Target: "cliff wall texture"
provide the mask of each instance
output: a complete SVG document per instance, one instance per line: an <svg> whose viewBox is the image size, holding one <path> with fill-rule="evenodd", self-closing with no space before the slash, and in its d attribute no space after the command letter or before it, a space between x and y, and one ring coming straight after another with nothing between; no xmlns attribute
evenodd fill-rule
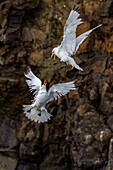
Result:
<svg viewBox="0 0 113 170"><path fill-rule="evenodd" d="M112 147L113 115L113 0L107 0L53 0L1 0L0 3L0 95L0 170L59 170L90 170L94 169L103 170L108 170L113 167L112 163L113 152ZM22 104L29 104L32 97L26 84L24 74L24 73L29 65L33 72L41 79L46 79L49 83L49 87L59 82L65 82L73 80L76 80L76 84L77 90L71 92L57 101L50 102L46 107L53 117L49 122L39 124L28 120L25 116L22 109ZM74 57L76 61L84 70L84 72L69 68L59 61L59 59L53 60L50 58L52 49L61 42L63 33L63 28L70 11L74 5L79 8L80 15L83 19L84 23L79 26L77 30L77 35L82 33L102 23L102 26L90 34L90 35L81 46Z"/></svg>

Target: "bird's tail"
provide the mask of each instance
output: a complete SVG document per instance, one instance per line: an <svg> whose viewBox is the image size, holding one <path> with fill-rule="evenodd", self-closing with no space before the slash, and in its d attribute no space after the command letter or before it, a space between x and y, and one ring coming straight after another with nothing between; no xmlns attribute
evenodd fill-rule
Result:
<svg viewBox="0 0 113 170"><path fill-rule="evenodd" d="M52 115L48 113L46 109L45 108L44 106L39 112L36 107L32 107L32 105L23 105L23 109L26 116L26 117L32 121L38 122L41 123L42 121L42 123L46 122L50 119Z"/></svg>
<svg viewBox="0 0 113 170"><path fill-rule="evenodd" d="M79 70L83 71L83 70L80 66L79 68L79 64L78 66L77 64L73 58L72 57L68 57L68 62L67 63L71 65L73 67L74 67Z"/></svg>

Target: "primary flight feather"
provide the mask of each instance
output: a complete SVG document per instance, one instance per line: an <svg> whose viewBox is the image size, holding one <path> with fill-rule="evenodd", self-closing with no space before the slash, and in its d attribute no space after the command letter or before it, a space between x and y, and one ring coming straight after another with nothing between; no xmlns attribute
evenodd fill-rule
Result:
<svg viewBox="0 0 113 170"><path fill-rule="evenodd" d="M88 36L91 32L101 26L103 24L101 24L94 28L84 33L77 37L76 36L76 32L77 26L83 23L82 19L80 17L78 20L79 14L77 11L73 10L71 10L71 11L64 27L64 32L63 39L60 45L56 47L52 50L52 53L51 58L56 56L61 59L59 60L67 63L65 64L68 64L72 66L72 68L74 67L79 70L83 71L83 69L77 65L76 61L71 57L76 53L76 52L78 49L80 45Z"/></svg>
<svg viewBox="0 0 113 170"><path fill-rule="evenodd" d="M60 83L53 85L47 92L46 87L46 83L45 81L43 85L41 81L41 80L35 76L31 70L29 68L29 70L25 75L26 78L29 78L26 81L29 87L31 92L33 91L34 97L34 98L31 105L23 105L24 112L28 118L29 119L36 122L46 122L50 119L52 115L49 113L47 111L45 107L46 103L48 103L50 101L55 100L61 96L67 94L70 90L74 90L76 89L75 86L74 81L69 82L65 83Z"/></svg>

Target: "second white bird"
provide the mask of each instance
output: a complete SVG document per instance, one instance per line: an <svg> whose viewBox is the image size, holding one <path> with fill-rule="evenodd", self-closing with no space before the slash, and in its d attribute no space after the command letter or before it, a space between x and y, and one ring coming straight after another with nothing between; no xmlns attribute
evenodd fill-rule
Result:
<svg viewBox="0 0 113 170"><path fill-rule="evenodd" d="M75 35L77 27L77 26L83 23L82 19L80 17L78 20L79 14L77 11L73 10L71 10L70 14L67 20L64 28L64 32L63 39L60 45L56 47L52 50L52 54L51 57L56 56L61 59L60 60L60 61L65 62L67 63L65 64L68 64L72 66L72 68L74 67L79 70L83 71L83 69L77 65L76 61L70 56L72 56L76 53L80 45L88 36L91 32L102 25L103 24L101 24L94 28L82 34L76 38L76 33Z"/></svg>
<svg viewBox="0 0 113 170"><path fill-rule="evenodd" d="M26 81L29 87L31 92L34 91L34 99L31 105L23 105L24 111L24 112L28 118L29 119L34 120L36 122L46 122L50 119L52 115L49 113L47 111L45 107L46 103L55 99L55 100L59 97L66 94L71 90L75 90L76 89L75 86L74 81L73 81L66 83L59 83L52 86L47 93L46 86L46 82L44 82L43 86L41 80L34 75L30 69L25 75L28 79Z"/></svg>

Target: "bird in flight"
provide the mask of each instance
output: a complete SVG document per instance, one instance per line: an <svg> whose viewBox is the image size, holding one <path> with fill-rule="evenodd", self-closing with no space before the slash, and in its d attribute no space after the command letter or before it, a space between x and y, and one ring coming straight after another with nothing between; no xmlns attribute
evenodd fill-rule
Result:
<svg viewBox="0 0 113 170"><path fill-rule="evenodd" d="M57 56L59 59L60 57L60 61L64 62L68 65L71 65L73 69L73 67L74 67L79 70L83 71L83 69L78 65L77 65L76 61L71 57L75 54L76 54L77 51L80 45L88 36L91 32L101 26L103 24L101 24L90 30L82 34L77 37L76 36L76 32L77 26L83 23L82 19L80 17L78 20L78 18L80 14L76 11L74 9L72 10L71 11L67 20L64 27L64 32L63 39L60 45L56 47L52 50L52 53L51 58Z"/></svg>
<svg viewBox="0 0 113 170"><path fill-rule="evenodd" d="M52 86L47 92L46 87L47 82L45 80L43 84L42 84L41 80L35 76L31 70L29 69L27 73L25 75L26 78L29 78L26 81L29 87L31 92L33 92L34 98L31 105L23 105L23 109L26 116L29 119L36 122L46 122L50 119L52 115L49 113L48 112L45 107L46 103L55 99L55 100L61 96L65 95L66 94L71 90L75 90L76 89L75 86L74 81L69 82L65 83L59 83Z"/></svg>

